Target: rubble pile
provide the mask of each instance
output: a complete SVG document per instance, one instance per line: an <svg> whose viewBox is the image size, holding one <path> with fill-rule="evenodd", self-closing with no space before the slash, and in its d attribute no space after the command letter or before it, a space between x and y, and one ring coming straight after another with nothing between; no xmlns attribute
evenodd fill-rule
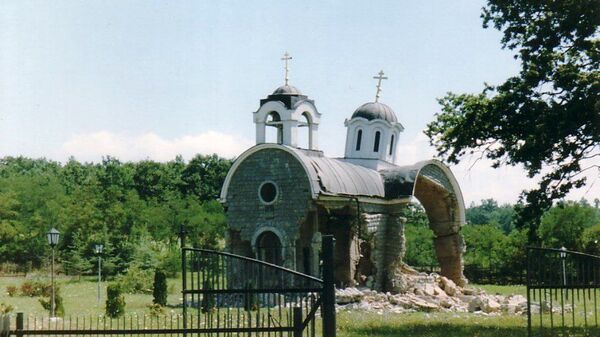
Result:
<svg viewBox="0 0 600 337"><path fill-rule="evenodd" d="M479 289L467 287L463 288L458 286L451 280L436 274L420 274L409 276L402 281L404 289L401 293L395 294L378 292L367 288L348 288L336 290L336 302L341 309L378 311L386 311L399 313L419 311L430 312L467 312L491 315L504 313L516 315L527 314L527 301L525 297L520 295L505 296L501 295L490 295Z"/></svg>

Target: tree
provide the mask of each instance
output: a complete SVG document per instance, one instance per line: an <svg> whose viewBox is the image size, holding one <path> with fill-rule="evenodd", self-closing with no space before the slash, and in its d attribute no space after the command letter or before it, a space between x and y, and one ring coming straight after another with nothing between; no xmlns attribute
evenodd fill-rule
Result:
<svg viewBox="0 0 600 337"><path fill-rule="evenodd" d="M466 211L466 217L467 223L475 225L481 225L486 224L493 225L503 230L507 234L513 230L514 209L511 205L507 204L499 206L497 202L493 199L486 199L481 201L481 205L476 205L473 203Z"/></svg>
<svg viewBox="0 0 600 337"><path fill-rule="evenodd" d="M600 22L600 3L596 0L489 0L482 14L484 29L491 25L503 32L502 47L517 51L515 57L520 61L521 69L518 75L509 78L501 85L486 85L480 94L461 94L449 93L439 100L441 111L425 131L440 155L451 163L458 163L463 156L476 153L493 161L493 167L504 165L523 165L529 177L542 175L536 189L522 192L517 222L521 226L528 225L531 242L537 240L537 229L542 214L557 200L564 197L571 189L583 186L586 180L582 173L587 170L600 168L594 161L600 154L600 42L598 38Z"/></svg>
<svg viewBox="0 0 600 337"><path fill-rule="evenodd" d="M542 217L539 229L539 234L542 244L547 247L555 248L559 248L563 246L569 249L578 251L586 249L586 242L582 242L582 237L586 229L596 225L600 224L600 217L597 210L585 202L560 202L557 206L553 207Z"/></svg>

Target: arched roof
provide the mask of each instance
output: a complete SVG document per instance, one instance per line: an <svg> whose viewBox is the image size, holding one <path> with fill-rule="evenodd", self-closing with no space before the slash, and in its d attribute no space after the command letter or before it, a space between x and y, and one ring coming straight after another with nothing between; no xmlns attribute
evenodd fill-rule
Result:
<svg viewBox="0 0 600 337"><path fill-rule="evenodd" d="M432 159L418 162L412 165L404 166L400 166L390 169L380 171L384 181L386 199L393 199L405 196L414 196L418 178L423 177L432 181L442 186L445 190L454 195L460 212L459 217L461 223L465 224L465 212L464 201L460 187L455 177L448 167L439 160Z"/></svg>
<svg viewBox="0 0 600 337"><path fill-rule="evenodd" d="M232 177L239 166L246 158L259 151L270 149L277 149L285 151L289 153L297 159L302 165L310 181L312 195L315 200L320 195L343 195L377 197L383 198L385 195L385 191L382 177L377 171L343 161L343 160L325 157L322 152L300 149L288 146L277 144L261 144L253 147L246 151L236 159L228 173L221 192L221 202L227 201L227 191Z"/></svg>
<svg viewBox="0 0 600 337"><path fill-rule="evenodd" d="M237 158L228 173L221 192L221 201L226 203L228 188L232 177L242 162L253 154L262 150L275 149L286 151L297 159L302 165L310 182L312 196L315 200L320 195L357 196L374 197L388 200L401 199L415 195L415 188L419 177L423 177L441 186L447 191L455 196L460 210L459 219L463 224L465 218L463 197L458 183L449 168L438 160L432 160L422 161L410 166L399 166L389 169L378 171L350 163L341 159L325 157L321 151L306 150L278 144L260 144L249 149Z"/></svg>

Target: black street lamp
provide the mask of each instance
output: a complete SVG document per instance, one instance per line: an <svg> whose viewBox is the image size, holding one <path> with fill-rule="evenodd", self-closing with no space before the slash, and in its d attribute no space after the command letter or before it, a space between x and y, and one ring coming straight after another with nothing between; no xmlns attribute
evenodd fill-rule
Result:
<svg viewBox="0 0 600 337"><path fill-rule="evenodd" d="M567 255L567 251L566 247L563 246L559 249L561 250L560 255L560 257L562 261L563 286L566 286L566 266L565 262Z"/></svg>
<svg viewBox="0 0 600 337"><path fill-rule="evenodd" d="M100 303L101 295L101 256L103 249L103 245L101 244L97 244L96 243L94 251L98 256L98 276L97 295L97 302Z"/></svg>
<svg viewBox="0 0 600 337"><path fill-rule="evenodd" d="M53 227L47 234L47 238L48 242L52 249L51 273L51 281L52 285L51 288L52 292L51 297L51 317L55 317L55 287L54 274L55 252L55 248L59 241L60 236L60 232Z"/></svg>

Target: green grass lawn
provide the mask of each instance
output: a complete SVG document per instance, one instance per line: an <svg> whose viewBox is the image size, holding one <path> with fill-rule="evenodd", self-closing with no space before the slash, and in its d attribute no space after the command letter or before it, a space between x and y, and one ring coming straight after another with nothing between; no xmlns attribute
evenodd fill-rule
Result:
<svg viewBox="0 0 600 337"><path fill-rule="evenodd" d="M361 311L351 311L341 310L337 315L338 336L344 337L389 336L431 337L478 336L488 336L492 337L507 336L526 336L526 317L505 315L497 316L489 316L461 313L414 313L396 314L392 313L380 314ZM83 278L79 281L74 279L59 277L57 283L61 288L66 314L74 316L97 316L104 313L105 289L106 283L103 283L101 304L97 304L97 284L94 278ZM48 316L48 312L43 309L37 298L15 296L9 297L5 288L10 285L18 286L26 279L20 278L1 277L0 282L0 303L11 304L16 312L23 312L28 316ZM127 313L133 315L149 315L149 306L152 302L152 296L145 294L125 294ZM168 279L169 293L168 302L170 306L165 313L178 313L182 310L178 306L181 302L181 281L177 279ZM473 285L491 294L518 294L525 295L525 287L517 286Z"/></svg>
<svg viewBox="0 0 600 337"><path fill-rule="evenodd" d="M106 297L106 287L107 283L103 282L101 288L101 300L98 304L97 297L97 285L96 280L92 277L82 277L80 281L76 278L58 277L56 283L60 288L60 292L64 300L65 314L75 316L79 315L86 316L103 314ZM12 285L19 287L25 280L24 278L0 277L0 303L8 304L13 306L15 312L23 312L27 315L34 316L47 316L48 312L41 305L38 298L17 296L9 297L5 287ZM126 308L128 314L144 314L149 312L148 306L152 304L152 295L142 294L125 294ZM169 291L168 300L168 304L175 306L181 304L181 280L177 279L168 279L168 286ZM171 310L179 312L181 309L167 308L167 314ZM31 280L50 281L46 278L35 278Z"/></svg>

